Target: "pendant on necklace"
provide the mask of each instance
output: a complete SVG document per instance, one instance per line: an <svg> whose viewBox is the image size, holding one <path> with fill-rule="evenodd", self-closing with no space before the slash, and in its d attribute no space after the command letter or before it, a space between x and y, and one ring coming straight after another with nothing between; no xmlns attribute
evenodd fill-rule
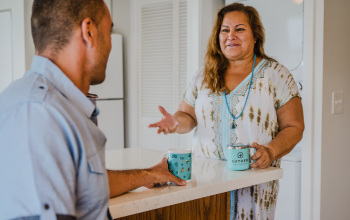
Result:
<svg viewBox="0 0 350 220"><path fill-rule="evenodd" d="M233 121L232 125L232 129L235 129L236 127L236 126Z"/></svg>

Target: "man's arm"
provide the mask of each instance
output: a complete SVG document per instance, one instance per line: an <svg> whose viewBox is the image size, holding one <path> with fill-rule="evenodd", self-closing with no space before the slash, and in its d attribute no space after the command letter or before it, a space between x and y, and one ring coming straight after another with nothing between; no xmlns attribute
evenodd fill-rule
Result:
<svg viewBox="0 0 350 220"><path fill-rule="evenodd" d="M186 181L176 177L169 172L168 169L167 159L163 158L161 162L153 167L148 169L128 170L119 171L115 170L107 170L109 182L110 192L110 198L118 196L124 193L143 186L150 188L154 186L154 184L160 183L162 184L170 181L182 186L186 185Z"/></svg>

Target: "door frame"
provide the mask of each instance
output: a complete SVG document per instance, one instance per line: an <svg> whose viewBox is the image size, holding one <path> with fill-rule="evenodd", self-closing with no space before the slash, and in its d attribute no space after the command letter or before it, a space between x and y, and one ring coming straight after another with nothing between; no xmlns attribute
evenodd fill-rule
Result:
<svg viewBox="0 0 350 220"><path fill-rule="evenodd" d="M24 6L25 8L24 1L26 0L10 0L12 1L4 0L0 0L0 11L11 11L12 29L12 56L13 64L12 62L13 68L13 81L22 77L26 69L25 50L25 15Z"/></svg>
<svg viewBox="0 0 350 220"><path fill-rule="evenodd" d="M304 2L304 75L303 73L304 82L303 103L305 127L302 151L301 186L301 220L313 220L320 219L321 197L321 163L322 141L322 107L323 85L323 52L324 20L324 0L309 0Z"/></svg>

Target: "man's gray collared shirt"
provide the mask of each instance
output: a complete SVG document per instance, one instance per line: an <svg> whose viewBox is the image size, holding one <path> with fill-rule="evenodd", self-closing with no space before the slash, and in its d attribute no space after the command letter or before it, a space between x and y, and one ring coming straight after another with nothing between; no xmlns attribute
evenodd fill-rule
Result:
<svg viewBox="0 0 350 220"><path fill-rule="evenodd" d="M44 57L34 56L31 70L26 73L23 78L13 82L0 96L0 219L25 219L29 217L36 219L59 219L60 216L64 216L68 219L83 219L92 220L107 219L107 213L109 198L109 190L104 153L106 138L99 128L91 121L91 117L98 115L98 110L90 101L67 77L54 63Z"/></svg>

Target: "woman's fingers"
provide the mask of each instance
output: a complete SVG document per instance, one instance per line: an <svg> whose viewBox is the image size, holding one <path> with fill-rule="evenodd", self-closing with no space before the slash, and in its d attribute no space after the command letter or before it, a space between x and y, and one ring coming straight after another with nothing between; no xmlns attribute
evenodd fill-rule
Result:
<svg viewBox="0 0 350 220"><path fill-rule="evenodd" d="M267 161L264 157L259 158L261 159L255 160L257 161L253 163L250 167L253 168L264 168L268 162Z"/></svg>
<svg viewBox="0 0 350 220"><path fill-rule="evenodd" d="M161 121L162 122L154 123L156 124L151 124L147 127L151 128L153 127L158 128L157 134L158 132L158 134L163 132L164 134L173 133L175 132L178 125L175 121L175 126L170 126L170 125Z"/></svg>
<svg viewBox="0 0 350 220"><path fill-rule="evenodd" d="M256 167L260 168L264 168L268 167L269 161L265 156L264 158L261 163L261 164Z"/></svg>
<svg viewBox="0 0 350 220"><path fill-rule="evenodd" d="M156 122L158 123L151 124L148 126L149 128L154 127L160 127L160 122Z"/></svg>
<svg viewBox="0 0 350 220"><path fill-rule="evenodd" d="M262 158L257 159L251 166L251 168L261 168L261 166L264 162L264 158L260 157Z"/></svg>
<svg viewBox="0 0 350 220"><path fill-rule="evenodd" d="M252 157L253 160L255 160L257 161L250 166L252 168L265 168L269 167L272 162L270 156L270 155L266 147L262 145L258 145L257 143L253 143L251 146L255 148L257 151Z"/></svg>
<svg viewBox="0 0 350 220"><path fill-rule="evenodd" d="M165 131L164 130L163 128L159 128L157 132L157 134L159 134Z"/></svg>
<svg viewBox="0 0 350 220"><path fill-rule="evenodd" d="M260 145L254 142L251 144L251 147L253 147L257 150L255 151L259 151L260 148L264 146L262 145Z"/></svg>
<svg viewBox="0 0 350 220"><path fill-rule="evenodd" d="M162 120L161 122L159 122L152 124L149 125L148 128L159 128L158 130L158 134L164 131L168 131L169 132L167 127L165 126L167 125L162 124Z"/></svg>
<svg viewBox="0 0 350 220"><path fill-rule="evenodd" d="M269 167L271 163L270 160L266 160L264 164L261 165L261 168L268 168Z"/></svg>
<svg viewBox="0 0 350 220"><path fill-rule="evenodd" d="M167 118L169 117L169 115L172 117L162 106L158 106L158 109L162 114L164 116L161 121L160 121L156 123L151 124L147 127L151 128L154 127L159 127L159 128L163 126L164 128L164 121L168 119Z"/></svg>
<svg viewBox="0 0 350 220"><path fill-rule="evenodd" d="M178 124L174 117L165 110L162 106L158 106L158 110L162 113L163 116L161 121L157 122L158 123L151 124L147 127L152 128L159 128L157 132L159 134L163 132L164 134L173 133L174 133L178 125Z"/></svg>
<svg viewBox="0 0 350 220"><path fill-rule="evenodd" d="M158 106L158 110L162 113L163 116L168 116L169 114L162 106Z"/></svg>
<svg viewBox="0 0 350 220"><path fill-rule="evenodd" d="M170 133L172 132L168 132L170 131L166 128L161 127L157 130L157 134L159 134L163 132L165 135L169 133Z"/></svg>
<svg viewBox="0 0 350 220"><path fill-rule="evenodd" d="M256 151L256 152L252 157L253 160L257 160L257 159L261 158L262 154L262 152L260 151Z"/></svg>

